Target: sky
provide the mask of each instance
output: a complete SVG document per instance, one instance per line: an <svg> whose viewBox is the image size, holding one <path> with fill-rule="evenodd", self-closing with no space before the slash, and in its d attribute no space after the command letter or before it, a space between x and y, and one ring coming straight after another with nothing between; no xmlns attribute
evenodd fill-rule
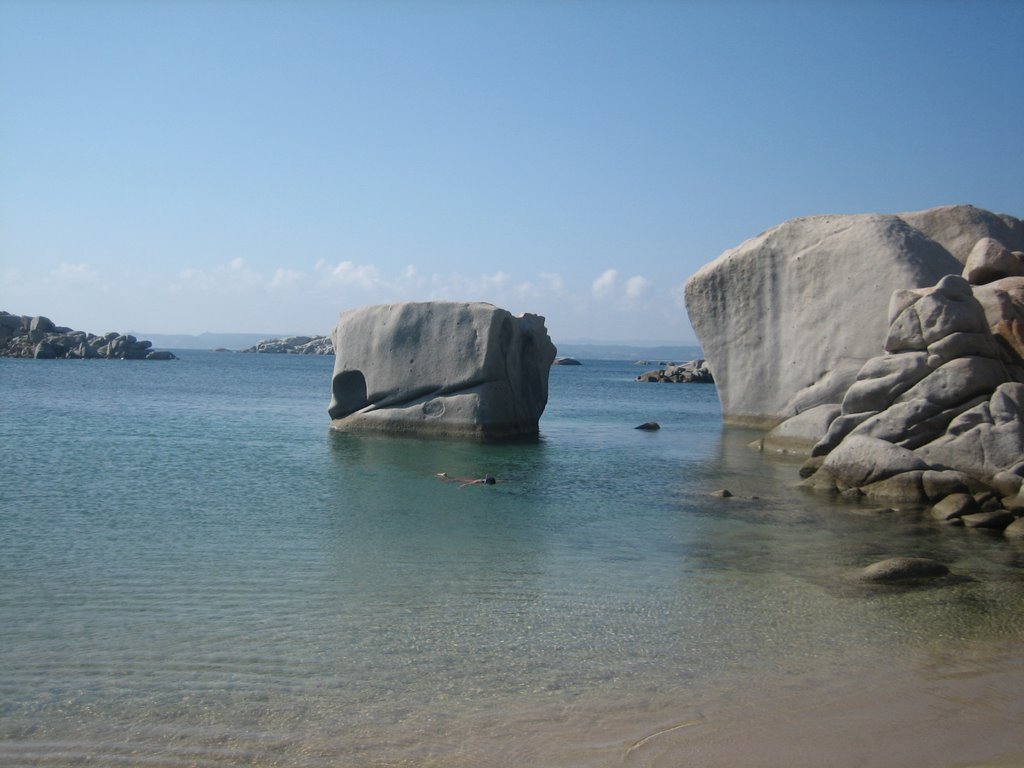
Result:
<svg viewBox="0 0 1024 768"><path fill-rule="evenodd" d="M687 278L724 251L789 218L829 213L898 212L961 203L1024 217L1024 2L799 1L535 0L349 0L0 0L0 308L92 332L326 334L349 307L414 300L479 300L544 317L555 342L695 343L681 293Z"/></svg>

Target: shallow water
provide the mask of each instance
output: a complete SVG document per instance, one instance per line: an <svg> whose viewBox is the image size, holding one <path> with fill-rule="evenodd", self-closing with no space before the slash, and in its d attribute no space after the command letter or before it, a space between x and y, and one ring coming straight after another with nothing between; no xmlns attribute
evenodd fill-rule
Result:
<svg viewBox="0 0 1024 768"><path fill-rule="evenodd" d="M326 413L332 358L183 352L176 363L0 360L0 720L0 763L7 765L146 764L151 765L618 765L651 729L764 693L865 683L887 664L925 676L931 655L1018 643L1024 633L1024 548L982 532L945 529L914 510L892 511L840 504L795 490L797 464L750 451L751 433L722 429L713 386L637 384L632 364L594 361L552 369L550 401L537 443L498 446L332 434ZM865 588L849 580L853 569L896 553L936 557L949 565L956 577L924 589ZM462 488L433 478L441 470L457 475L496 474L498 486ZM663 425L657 433L632 429L650 419ZM706 495L725 486L736 495L728 500Z"/></svg>

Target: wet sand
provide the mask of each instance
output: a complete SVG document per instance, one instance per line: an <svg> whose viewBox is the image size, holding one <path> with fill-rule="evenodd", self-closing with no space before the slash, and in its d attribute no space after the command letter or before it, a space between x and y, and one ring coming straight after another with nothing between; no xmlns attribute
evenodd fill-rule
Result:
<svg viewBox="0 0 1024 768"><path fill-rule="evenodd" d="M912 661L880 659L876 669L834 678L750 680L748 685L727 685L717 692L694 691L694 702L627 702L614 712L582 700L538 723L535 712L497 722L491 718L464 720L431 749L407 751L410 765L541 766L571 768L853 768L1023 768L1024 759L1024 656L1017 647L1005 645L955 652L936 652Z"/></svg>
<svg viewBox="0 0 1024 768"><path fill-rule="evenodd" d="M944 670L936 670L934 679L875 679L868 688L859 681L848 686L805 691L710 714L704 718L672 724L641 739L627 750L623 766L680 766L766 768L774 767L903 768L910 766L1024 766L1024 659L1018 657L1010 668L967 661Z"/></svg>
<svg viewBox="0 0 1024 768"><path fill-rule="evenodd" d="M621 764L628 766L700 766L704 768L802 768L880 768L988 766L1004 768L1024 766L1024 655L1005 649L983 649L977 656L936 658L917 669L884 670L860 679L759 696L735 706L709 709L676 722L668 721L625 749Z"/></svg>

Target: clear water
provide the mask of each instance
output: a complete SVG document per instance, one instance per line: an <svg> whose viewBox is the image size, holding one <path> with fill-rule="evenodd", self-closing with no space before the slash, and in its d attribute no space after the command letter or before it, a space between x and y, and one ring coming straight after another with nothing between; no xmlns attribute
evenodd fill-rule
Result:
<svg viewBox="0 0 1024 768"><path fill-rule="evenodd" d="M722 429L713 386L637 384L635 365L587 360L583 367L555 367L539 443L498 446L331 434L326 413L332 358L182 352L177 363L0 360L0 765L252 765L317 766L622 765L627 747L661 723L786 682L798 687L854 679L878 665L978 643L1017 644L1024 635L1024 548L981 532L945 529L913 510L890 512L839 504L794 490L797 466L747 449L753 434ZM958 577L926 589L867 589L848 579L856 567L895 554L929 555L948 563ZM441 470L460 475L496 474L498 486L461 488L434 478ZM650 419L663 425L657 433L632 429ZM725 486L736 495L729 500L707 495Z"/></svg>

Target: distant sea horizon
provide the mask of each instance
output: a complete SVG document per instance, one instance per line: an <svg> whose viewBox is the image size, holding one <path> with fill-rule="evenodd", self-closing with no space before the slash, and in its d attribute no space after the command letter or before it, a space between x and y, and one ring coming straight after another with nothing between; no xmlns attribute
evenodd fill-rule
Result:
<svg viewBox="0 0 1024 768"><path fill-rule="evenodd" d="M700 345L659 341L615 342L583 340L555 340L559 356L586 359L619 360L631 360L657 362L682 362L701 357ZM229 333L205 332L198 334L164 334L131 331L134 336L151 341L157 348L178 349L220 349L239 350L251 347L263 340L301 335L320 335L308 333Z"/></svg>

